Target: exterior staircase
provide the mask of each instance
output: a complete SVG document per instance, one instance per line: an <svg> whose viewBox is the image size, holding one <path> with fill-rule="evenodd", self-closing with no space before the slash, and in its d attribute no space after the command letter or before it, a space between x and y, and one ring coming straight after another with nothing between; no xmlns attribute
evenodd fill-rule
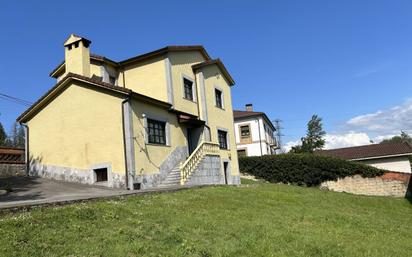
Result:
<svg viewBox="0 0 412 257"><path fill-rule="evenodd" d="M180 167L177 167L173 169L161 183L159 186L161 188L172 187L181 185L180 184L181 178L181 174L179 168Z"/></svg>
<svg viewBox="0 0 412 257"><path fill-rule="evenodd" d="M172 170L167 176L161 183L159 187L163 188L166 187L170 187L182 185L186 185L185 184L196 169L200 163L201 163L205 156L219 156L220 152L219 145L211 142L201 142L189 157L183 162Z"/></svg>

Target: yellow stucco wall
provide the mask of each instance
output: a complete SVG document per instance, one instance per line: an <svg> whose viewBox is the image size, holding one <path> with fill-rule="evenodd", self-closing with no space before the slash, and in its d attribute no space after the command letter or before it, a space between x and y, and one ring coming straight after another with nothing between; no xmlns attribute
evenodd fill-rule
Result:
<svg viewBox="0 0 412 257"><path fill-rule="evenodd" d="M174 108L197 116L198 114L198 110L197 103L191 101L184 98L183 83L183 77L185 76L190 79L194 81L194 88L196 88L195 74L194 74L192 69L192 65L196 64L205 60L201 53L197 51L190 51L186 52L170 52L168 55L171 65L173 88L174 104ZM199 100L197 98L196 102Z"/></svg>
<svg viewBox="0 0 412 257"><path fill-rule="evenodd" d="M147 61L141 62L134 64L126 65L124 72L124 77L125 87L130 89L138 93L163 101L168 102L167 90L166 73L165 66L164 57L158 57ZM120 72L119 78L118 85L123 87L123 76Z"/></svg>
<svg viewBox="0 0 412 257"><path fill-rule="evenodd" d="M208 124L211 130L211 138L212 142L218 143L218 136L217 132L218 128L222 128L228 131L229 143L229 150L220 150L222 160L223 159L230 159L231 169L231 175L239 175L238 161L234 129L234 124L231 94L231 88L226 80L216 65L211 65L201 69L204 75L205 93L207 104L206 109L207 107ZM223 92L223 97L224 109L216 107L215 100L215 89L216 87ZM218 76L215 74L221 74Z"/></svg>
<svg viewBox="0 0 412 257"><path fill-rule="evenodd" d="M30 155L34 158L39 160L42 164L84 169L89 169L93 165L103 163L112 163L112 171L123 175L125 171L121 105L122 99L116 96L102 93L98 91L80 86L82 82L76 82L76 84L72 84L27 123L29 128L29 141Z"/></svg>
<svg viewBox="0 0 412 257"><path fill-rule="evenodd" d="M101 72L101 68L99 64L95 63L91 63L90 66L90 77L94 76L93 75L93 74L100 77L102 76ZM59 81L67 75L69 73L66 71L56 79L58 80L56 81Z"/></svg>
<svg viewBox="0 0 412 257"><path fill-rule="evenodd" d="M180 125L177 120L176 114L171 113L164 109L135 100L132 101L133 119L134 145L135 149L136 171L136 175L159 173L160 166L175 149L180 146L186 147L187 143L185 135L185 127ZM169 123L170 134L169 141L169 145L166 146L149 144L145 143L145 138L144 117L166 121Z"/></svg>

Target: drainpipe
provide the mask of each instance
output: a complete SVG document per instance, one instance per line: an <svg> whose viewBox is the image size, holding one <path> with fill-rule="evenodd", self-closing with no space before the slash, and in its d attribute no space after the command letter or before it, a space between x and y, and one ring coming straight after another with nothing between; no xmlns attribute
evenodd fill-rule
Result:
<svg viewBox="0 0 412 257"><path fill-rule="evenodd" d="M133 190L134 184L133 186L134 182L133 177L131 173L133 172L134 166L132 163L133 158L134 158L131 144L133 144L133 140L131 140L130 129L130 115L126 120L125 111L125 105L130 103L130 94L126 99L122 101L122 121L124 150L125 162L125 172L126 188L129 190ZM128 111L126 115L129 115L130 110L128 107Z"/></svg>
<svg viewBox="0 0 412 257"><path fill-rule="evenodd" d="M26 170L26 174L29 175L30 167L30 163L29 146L29 128L26 123L21 123L19 124L23 127L25 134L25 158Z"/></svg>
<svg viewBox="0 0 412 257"><path fill-rule="evenodd" d="M259 119L256 119L256 120L258 123L259 139L260 148L261 156L263 155L262 144L261 139L261 135L260 124Z"/></svg>

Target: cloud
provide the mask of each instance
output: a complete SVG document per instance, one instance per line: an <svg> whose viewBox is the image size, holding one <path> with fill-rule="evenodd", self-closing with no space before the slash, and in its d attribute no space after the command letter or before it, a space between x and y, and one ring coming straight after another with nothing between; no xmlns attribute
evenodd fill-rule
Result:
<svg viewBox="0 0 412 257"><path fill-rule="evenodd" d="M388 135L395 135L399 134L401 130L408 131L412 131L412 99L409 99L402 104L398 106L393 107L386 110L380 110L374 113L357 116L347 121L345 125L348 130L360 132L360 131L377 136Z"/></svg>
<svg viewBox="0 0 412 257"><path fill-rule="evenodd" d="M371 142L378 143L385 139L387 139L399 134L402 130L412 135L412 98L399 105L383 110L379 110L375 112L354 117L348 120L340 130L332 133L327 133L325 137L325 149L331 149L336 148L356 146L370 144ZM300 140L296 141L291 141L285 144L284 149L288 151L294 146L300 144Z"/></svg>
<svg viewBox="0 0 412 257"><path fill-rule="evenodd" d="M325 137L325 149L330 149L355 146L370 144L371 138L367 135L369 134L364 133L348 132L350 133L340 134L327 134Z"/></svg>
<svg viewBox="0 0 412 257"><path fill-rule="evenodd" d="M339 134L328 134L323 138L326 140L324 149L331 149L345 147L356 146L370 144L371 139L370 138L366 133L362 133L350 132L349 133ZM297 140L298 141L291 141L286 143L283 147L286 153L287 152L291 149L291 147L296 145L300 145L301 141Z"/></svg>
<svg viewBox="0 0 412 257"><path fill-rule="evenodd" d="M282 148L284 152L289 152L293 146L299 145L302 142L299 140L295 140L297 141L290 141L283 145Z"/></svg>
<svg viewBox="0 0 412 257"><path fill-rule="evenodd" d="M355 74L354 77L357 78L367 77L368 76L378 72L380 70L376 69L368 69L370 70L366 70Z"/></svg>

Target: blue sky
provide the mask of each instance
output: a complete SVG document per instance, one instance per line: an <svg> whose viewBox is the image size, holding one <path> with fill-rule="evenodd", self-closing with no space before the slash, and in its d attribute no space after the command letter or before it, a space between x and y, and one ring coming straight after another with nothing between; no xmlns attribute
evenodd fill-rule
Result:
<svg viewBox="0 0 412 257"><path fill-rule="evenodd" d="M0 0L0 93L34 101L53 86L54 82L47 74L63 60L64 54L62 43L71 32L87 37L92 41L92 52L117 60L121 60L169 45L203 44L212 57L220 57L236 81L232 95L234 107L242 110L245 103L253 103L255 110L266 112L271 119L283 119L284 142L295 141L304 135L307 121L313 113L323 117L326 131L331 135L330 140L344 140L336 146L365 142L365 138L376 139L393 134L402 129L411 131L412 100L412 18L412 1L391 0L334 1L156 1L10 1ZM7 130L13 121L27 107L4 101L0 98L0 120Z"/></svg>

